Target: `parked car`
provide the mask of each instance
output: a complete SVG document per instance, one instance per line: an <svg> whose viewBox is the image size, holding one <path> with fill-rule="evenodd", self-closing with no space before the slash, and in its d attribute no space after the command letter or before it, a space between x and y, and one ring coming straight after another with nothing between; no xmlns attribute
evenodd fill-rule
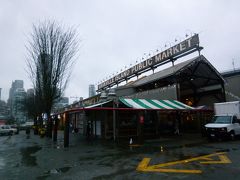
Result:
<svg viewBox="0 0 240 180"><path fill-rule="evenodd" d="M11 126L9 125L0 125L0 135L10 135L17 134L17 129L15 128L11 128Z"/></svg>
<svg viewBox="0 0 240 180"><path fill-rule="evenodd" d="M19 130L20 129L21 130L25 130L30 128L31 129L33 125L33 122L25 122L24 124L20 124Z"/></svg>
<svg viewBox="0 0 240 180"><path fill-rule="evenodd" d="M9 126L12 126L10 127L17 130L15 134L19 134L19 130L20 130L19 126L16 124L14 124ZM14 130L14 132L15 132L15 131Z"/></svg>

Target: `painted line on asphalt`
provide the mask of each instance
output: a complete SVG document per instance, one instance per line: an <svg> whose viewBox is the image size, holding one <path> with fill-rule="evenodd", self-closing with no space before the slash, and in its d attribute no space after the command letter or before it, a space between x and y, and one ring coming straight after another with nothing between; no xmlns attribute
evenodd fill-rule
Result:
<svg viewBox="0 0 240 180"><path fill-rule="evenodd" d="M128 146L133 147L139 147L143 145L138 144L131 144Z"/></svg>

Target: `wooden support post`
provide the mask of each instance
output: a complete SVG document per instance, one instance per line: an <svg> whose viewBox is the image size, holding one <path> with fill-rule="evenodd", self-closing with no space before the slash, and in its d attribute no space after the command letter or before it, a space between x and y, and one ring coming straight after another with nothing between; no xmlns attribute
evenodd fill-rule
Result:
<svg viewBox="0 0 240 180"><path fill-rule="evenodd" d="M117 111L113 110L113 134L114 142L116 139L116 112Z"/></svg>
<svg viewBox="0 0 240 180"><path fill-rule="evenodd" d="M160 112L158 111L154 112L156 113L155 119L156 117L155 122L155 129L156 135L158 138L159 134L159 128L158 130L159 126Z"/></svg>
<svg viewBox="0 0 240 180"><path fill-rule="evenodd" d="M59 123L58 124L59 118L58 120L57 114L54 118L54 127L53 140L55 143L57 140L58 125Z"/></svg>
<svg viewBox="0 0 240 180"><path fill-rule="evenodd" d="M96 112L94 112L94 136L96 139L97 135L97 121L98 119L96 115Z"/></svg>
<svg viewBox="0 0 240 180"><path fill-rule="evenodd" d="M140 111L138 114L138 130L137 128L138 134L137 132L138 136L138 142L139 144L143 144L144 140L144 123L146 115L145 111Z"/></svg>
<svg viewBox="0 0 240 180"><path fill-rule="evenodd" d="M64 147L69 147L69 114L67 113L65 113L65 120L64 135Z"/></svg>
<svg viewBox="0 0 240 180"><path fill-rule="evenodd" d="M49 118L49 136L47 137L52 138L52 134L53 124L53 120L51 116Z"/></svg>

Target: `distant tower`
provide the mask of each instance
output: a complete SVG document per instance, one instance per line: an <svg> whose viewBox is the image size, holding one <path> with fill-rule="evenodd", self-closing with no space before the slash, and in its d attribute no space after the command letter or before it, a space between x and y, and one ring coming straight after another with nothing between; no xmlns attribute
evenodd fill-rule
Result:
<svg viewBox="0 0 240 180"><path fill-rule="evenodd" d="M92 84L90 84L89 87L89 97L95 96L96 95L95 86Z"/></svg>
<svg viewBox="0 0 240 180"><path fill-rule="evenodd" d="M24 83L23 80L16 80L13 82L12 83L9 93L9 98L11 101L14 95L14 92L19 88L23 88L24 87Z"/></svg>
<svg viewBox="0 0 240 180"><path fill-rule="evenodd" d="M11 87L9 91L9 96L8 103L10 107L10 112L13 117L13 112L15 104L14 106L14 95L18 88L19 89L23 89L24 85L24 81L22 80L16 80L13 82L12 83Z"/></svg>
<svg viewBox="0 0 240 180"><path fill-rule="evenodd" d="M0 101L1 99L1 92L2 88L0 88Z"/></svg>

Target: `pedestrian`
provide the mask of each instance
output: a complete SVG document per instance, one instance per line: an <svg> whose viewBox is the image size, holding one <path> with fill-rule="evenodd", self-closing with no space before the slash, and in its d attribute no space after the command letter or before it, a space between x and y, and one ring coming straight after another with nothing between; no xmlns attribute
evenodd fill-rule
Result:
<svg viewBox="0 0 240 180"><path fill-rule="evenodd" d="M174 128L175 129L174 134L179 135L180 135L179 126L180 126L179 122L180 124L180 116L178 112L177 112L175 121Z"/></svg>
<svg viewBox="0 0 240 180"><path fill-rule="evenodd" d="M29 135L30 133L30 127L27 127L26 130L26 134Z"/></svg>
<svg viewBox="0 0 240 180"><path fill-rule="evenodd" d="M69 125L70 127L70 132L73 133L74 133L73 129L73 125L71 121Z"/></svg>
<svg viewBox="0 0 240 180"><path fill-rule="evenodd" d="M30 137L30 127L27 127L26 130L27 139L31 138Z"/></svg>
<svg viewBox="0 0 240 180"><path fill-rule="evenodd" d="M179 125L178 120L176 120L175 125L175 130L174 134L179 135L180 134L179 129Z"/></svg>

